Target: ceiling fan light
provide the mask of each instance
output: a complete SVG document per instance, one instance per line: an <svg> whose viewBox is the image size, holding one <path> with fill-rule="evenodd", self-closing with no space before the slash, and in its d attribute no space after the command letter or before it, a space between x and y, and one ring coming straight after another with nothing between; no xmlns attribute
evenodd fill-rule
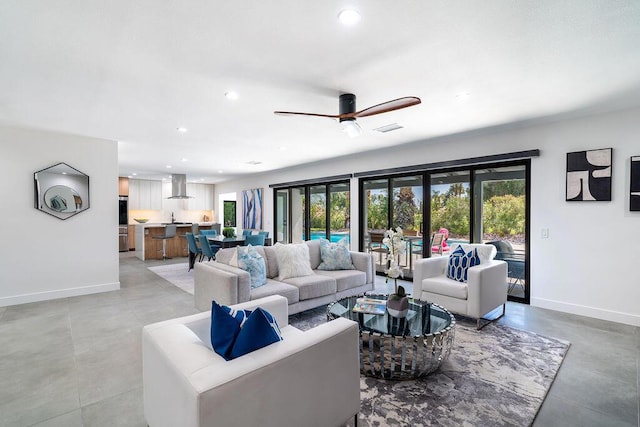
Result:
<svg viewBox="0 0 640 427"><path fill-rule="evenodd" d="M354 119L344 119L340 121L343 130L349 137L353 138L361 135L362 131L361 127L358 124Z"/></svg>

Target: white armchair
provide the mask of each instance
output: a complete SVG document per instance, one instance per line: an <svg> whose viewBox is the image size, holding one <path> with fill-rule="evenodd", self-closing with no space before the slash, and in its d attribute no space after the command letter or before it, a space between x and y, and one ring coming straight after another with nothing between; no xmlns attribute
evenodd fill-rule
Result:
<svg viewBox="0 0 640 427"><path fill-rule="evenodd" d="M354 322L341 318L303 332L288 324L287 299L281 296L272 296L232 306L239 309L253 309L259 306L273 314L281 328L283 340L227 362L212 350L210 339L210 311L145 326L142 337L144 414L149 427L172 426L198 427L209 426L340 426L359 413L360 394L358 340L358 325Z"/></svg>
<svg viewBox="0 0 640 427"><path fill-rule="evenodd" d="M503 316L507 299L507 265L505 261L494 260L496 253L495 246L482 244L462 244L463 249L467 252L477 248L481 263L468 269L468 279L466 283L447 278L446 273L449 256L443 256L420 259L415 263L414 282L415 295L419 296L421 300L440 304L450 311L465 316L477 319L477 328L479 329L487 323L482 324L483 316L502 305L502 314L493 320Z"/></svg>

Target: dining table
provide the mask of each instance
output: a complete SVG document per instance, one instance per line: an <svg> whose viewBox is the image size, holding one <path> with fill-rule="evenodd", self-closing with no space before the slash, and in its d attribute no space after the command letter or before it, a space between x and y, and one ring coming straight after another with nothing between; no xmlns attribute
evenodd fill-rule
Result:
<svg viewBox="0 0 640 427"><path fill-rule="evenodd" d="M221 238L221 236L212 236L207 238L211 244L217 245L223 248L229 248L243 245L245 240L243 236L231 237L227 237ZM267 237L265 240L265 246L271 246L272 242L271 238Z"/></svg>

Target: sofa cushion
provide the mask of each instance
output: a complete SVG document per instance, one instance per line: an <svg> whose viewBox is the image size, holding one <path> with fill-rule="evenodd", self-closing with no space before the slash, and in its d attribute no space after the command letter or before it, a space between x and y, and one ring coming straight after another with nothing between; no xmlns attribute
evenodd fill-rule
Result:
<svg viewBox="0 0 640 427"><path fill-rule="evenodd" d="M449 279L444 276L437 276L423 279L422 284L422 290L427 292L446 296L457 299L466 300L468 293L468 284Z"/></svg>
<svg viewBox="0 0 640 427"><path fill-rule="evenodd" d="M274 317L265 310L259 307L253 311L241 310L236 310L226 306L221 306L213 300L211 314L211 343L214 351L226 360L231 360L275 342L282 340L281 332Z"/></svg>
<svg viewBox="0 0 640 427"><path fill-rule="evenodd" d="M325 270L329 271L338 270L350 270L354 269L352 262L351 257L347 243L347 239L343 238L338 243L332 243L326 239L320 239L320 246L321 262L317 268L319 270Z"/></svg>
<svg viewBox="0 0 640 427"><path fill-rule="evenodd" d="M320 241L316 239L312 240L306 241L305 242L309 249L309 257L311 269L313 270L317 269L321 262Z"/></svg>
<svg viewBox="0 0 640 427"><path fill-rule="evenodd" d="M264 258L260 255L254 246L249 245L246 247L237 247L237 257L238 267L250 274L251 288L256 288L264 285L267 279L266 274L266 266Z"/></svg>
<svg viewBox="0 0 640 427"><path fill-rule="evenodd" d="M267 278L272 279L277 278L279 274L278 267L278 263L277 254L276 250L274 246L263 246L261 248L264 254L263 256L265 259L267 270Z"/></svg>
<svg viewBox="0 0 640 427"><path fill-rule="evenodd" d="M299 302L299 290L296 286L270 279L268 279L265 285L251 290L251 300L253 300L272 295L280 295L286 298L289 306L298 302Z"/></svg>
<svg viewBox="0 0 640 427"><path fill-rule="evenodd" d="M468 268L481 263L477 253L477 249L474 249L466 253L462 247L458 246L450 255L448 260L446 277L461 282L467 282L467 274Z"/></svg>
<svg viewBox="0 0 640 427"><path fill-rule="evenodd" d="M311 273L313 274L310 276L306 276L290 278L285 280L286 283L296 286L299 290L299 297L300 301L333 294L337 291L337 284L335 279L325 276Z"/></svg>
<svg viewBox="0 0 640 427"><path fill-rule="evenodd" d="M216 254L216 262L222 263L223 264L230 265L231 260L234 255L236 255L236 248L223 248L225 249L220 249Z"/></svg>
<svg viewBox="0 0 640 427"><path fill-rule="evenodd" d="M278 261L278 268L279 274L278 279L282 281L289 278L309 276L314 274L310 266L309 255L309 247L305 244L284 244L276 243L275 247Z"/></svg>
<svg viewBox="0 0 640 427"><path fill-rule="evenodd" d="M333 271L321 270L316 270L315 274L330 277L336 280L337 292L339 292L361 286L366 284L366 273L359 270L337 270Z"/></svg>

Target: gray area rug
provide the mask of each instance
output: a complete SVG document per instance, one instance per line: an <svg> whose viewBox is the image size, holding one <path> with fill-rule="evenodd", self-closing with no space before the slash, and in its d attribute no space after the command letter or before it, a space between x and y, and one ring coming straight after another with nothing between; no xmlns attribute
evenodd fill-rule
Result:
<svg viewBox="0 0 640 427"><path fill-rule="evenodd" d="M454 346L448 359L439 370L422 379L406 381L392 381L361 376L361 407L358 426L526 426L531 425L560 367L569 346L567 342L496 324L489 324L480 331L476 330L474 321L456 316L457 320ZM152 267L148 269L182 289L193 294L193 270L188 272L188 265L180 263ZM326 307L321 307L290 316L290 323L300 329L305 330L326 322ZM376 290L383 291L387 286L382 278L376 282Z"/></svg>
<svg viewBox="0 0 640 427"><path fill-rule="evenodd" d="M492 323L477 332L474 321L457 317L454 346L448 359L439 370L422 379L406 381L383 380L361 376L361 409L358 422L359 426L524 426L531 425L560 367L569 346L567 342ZM325 308L319 308L290 316L290 323L301 329L308 329L326 321Z"/></svg>
<svg viewBox="0 0 640 427"><path fill-rule="evenodd" d="M194 294L194 270L188 271L188 263L178 263L176 264L171 264L149 267L148 269L171 283L177 287L191 294Z"/></svg>

